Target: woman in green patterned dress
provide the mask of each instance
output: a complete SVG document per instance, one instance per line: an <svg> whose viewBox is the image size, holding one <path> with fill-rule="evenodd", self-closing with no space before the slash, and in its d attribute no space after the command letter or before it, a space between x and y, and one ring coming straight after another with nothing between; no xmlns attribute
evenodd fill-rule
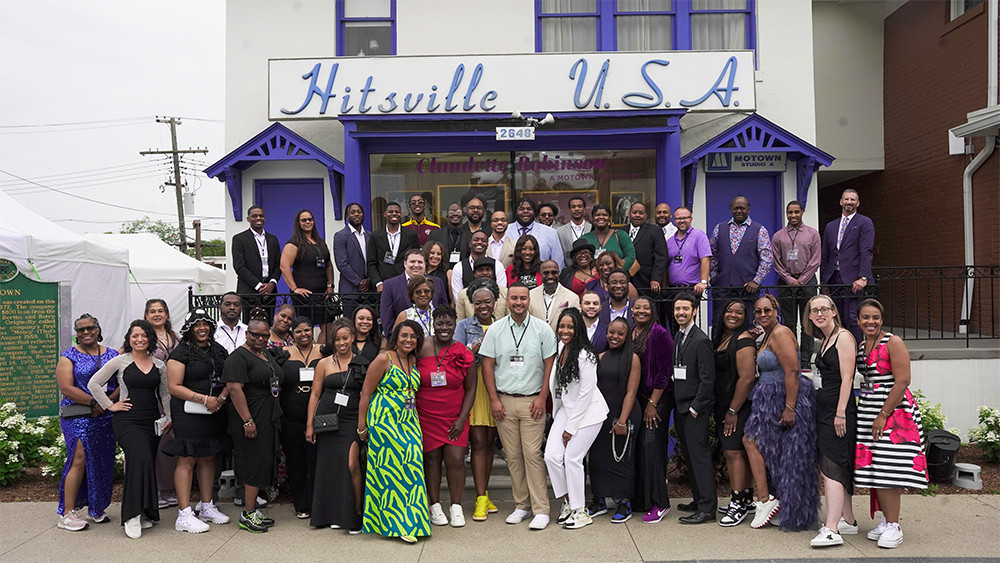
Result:
<svg viewBox="0 0 1000 563"><path fill-rule="evenodd" d="M416 353L422 346L424 336L420 325L411 319L396 324L388 342L385 353L381 354L370 364L361 393L357 430L359 437L369 443L365 499L363 532L401 538L405 542L415 545L418 536L431 536L423 465L422 438L415 403L415 393L420 384L420 376L416 366Z"/></svg>

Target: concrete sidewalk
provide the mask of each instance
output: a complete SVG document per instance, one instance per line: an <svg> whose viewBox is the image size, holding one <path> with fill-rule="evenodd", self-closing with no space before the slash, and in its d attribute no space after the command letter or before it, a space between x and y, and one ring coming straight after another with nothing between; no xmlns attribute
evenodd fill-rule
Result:
<svg viewBox="0 0 1000 563"><path fill-rule="evenodd" d="M266 510L278 522L268 533L254 535L238 529L235 523L237 508L227 502L221 506L235 521L198 535L173 531L176 509L161 510L161 522L134 541L126 537L119 521L117 503L108 508L113 521L75 534L56 528L55 503L9 503L0 505L0 561L241 561L433 561L469 561L486 563L524 561L630 561L827 559L889 558L893 559L990 558L1000 557L1000 495L945 495L934 497L904 494L902 522L906 541L894 550L880 549L864 535L874 526L867 515L868 497L853 499L861 529L858 536L845 536L845 545L818 550L808 546L815 532L783 533L776 528L750 529L749 520L735 528L722 528L715 523L687 527L676 520L681 514L674 508L660 524L646 525L637 516L624 525L611 524L608 516L599 517L593 525L580 530L565 530L554 524L540 533L529 531L526 522L516 526L505 525L504 518L513 507L511 501L499 502L501 512L481 523L471 521L471 503L466 503L468 523L465 528L434 527L432 537L413 545L371 535L349 536L343 530L311 529L305 521L295 519L291 505L277 505ZM673 499L675 504L690 499Z"/></svg>

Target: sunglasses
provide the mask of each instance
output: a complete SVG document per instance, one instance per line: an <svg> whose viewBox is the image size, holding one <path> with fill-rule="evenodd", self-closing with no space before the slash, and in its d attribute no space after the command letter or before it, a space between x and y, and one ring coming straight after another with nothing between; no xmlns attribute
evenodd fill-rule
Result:
<svg viewBox="0 0 1000 563"><path fill-rule="evenodd" d="M267 338L271 335L268 333L259 333L250 331L246 331L248 336L252 336L258 338Z"/></svg>

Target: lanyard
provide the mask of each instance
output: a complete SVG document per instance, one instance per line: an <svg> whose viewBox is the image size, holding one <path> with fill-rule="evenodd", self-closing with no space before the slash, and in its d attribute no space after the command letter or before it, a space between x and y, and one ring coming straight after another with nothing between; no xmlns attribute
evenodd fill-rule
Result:
<svg viewBox="0 0 1000 563"><path fill-rule="evenodd" d="M301 354L299 355L304 358L304 363L307 368L309 367L309 360L311 356L311 354L314 350L314 346L310 346L309 354L306 355L302 354L301 350L296 347L297 351ZM339 367L339 363L338 361L338 365Z"/></svg>
<svg viewBox="0 0 1000 563"><path fill-rule="evenodd" d="M792 247L793 250L795 247L797 238L801 232L801 229L795 229L795 235L793 238L791 235L793 229L789 227L788 231L788 235L791 241Z"/></svg>
<svg viewBox="0 0 1000 563"><path fill-rule="evenodd" d="M429 336L431 333L430 327L431 317L431 311L426 312L414 306L414 310L417 317L416 319L421 326L424 332L424 334ZM426 314L426 322L425 319L425 312Z"/></svg>
<svg viewBox="0 0 1000 563"><path fill-rule="evenodd" d="M259 238L254 232L254 239L259 249L261 258L266 262L268 256L267 254L266 239L262 230L261 236Z"/></svg>
<svg viewBox="0 0 1000 563"><path fill-rule="evenodd" d="M395 259L399 246L400 237L401 233L398 227L396 232L392 233L387 230L387 237L390 249L390 253Z"/></svg>
<svg viewBox="0 0 1000 563"><path fill-rule="evenodd" d="M549 295L543 292L543 300L545 304L546 316L546 321L549 321L550 315L549 317L551 307L554 303L556 296L555 294Z"/></svg>
<svg viewBox="0 0 1000 563"><path fill-rule="evenodd" d="M238 342L241 330L241 327L239 326L236 327L236 337L234 338L229 332L226 325L222 323L222 331L233 344L234 348L238 346Z"/></svg>
<svg viewBox="0 0 1000 563"><path fill-rule="evenodd" d="M530 320L530 316L526 316L520 339L515 336L514 329L514 325L515 323L511 317L509 327L515 346L515 355L519 355L519 347L525 336Z"/></svg>
<svg viewBox="0 0 1000 563"><path fill-rule="evenodd" d="M675 233L673 238L675 239L675 244L677 247L678 255L682 254L683 248L689 238L689 233L685 233L685 237L682 239L677 238L677 233Z"/></svg>
<svg viewBox="0 0 1000 563"><path fill-rule="evenodd" d="M446 355L447 351L453 346L454 342L452 342L439 353L438 354L436 342L434 345L435 351L435 358L437 361L437 369L440 370L443 360Z"/></svg>
<svg viewBox="0 0 1000 563"><path fill-rule="evenodd" d="M407 370L404 372L407 389L407 391L411 397L415 394L416 390L412 385L410 369L411 369L409 365L407 365ZM396 352L397 358L399 361L399 368L402 372L402 361L399 357L398 352ZM392 358L390 353L390 361L392 364ZM409 364L409 359L407 363Z"/></svg>

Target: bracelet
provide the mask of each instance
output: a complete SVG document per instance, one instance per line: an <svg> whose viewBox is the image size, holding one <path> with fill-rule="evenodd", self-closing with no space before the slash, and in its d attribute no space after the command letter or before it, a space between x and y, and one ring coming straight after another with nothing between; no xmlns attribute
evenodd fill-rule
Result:
<svg viewBox="0 0 1000 563"><path fill-rule="evenodd" d="M727 414L738 415L737 411L730 407L727 412L729 413Z"/></svg>
<svg viewBox="0 0 1000 563"><path fill-rule="evenodd" d="M246 421L243 424L244 427L249 427L249 426L254 424L254 422L252 418L251 418Z"/></svg>
<svg viewBox="0 0 1000 563"><path fill-rule="evenodd" d="M657 407L657 402L656 402L651 399L649 400L649 404L653 406L654 408Z"/></svg>
<svg viewBox="0 0 1000 563"><path fill-rule="evenodd" d="M223 403L227 401L228 397L220 394L217 398L220 402L224 402Z"/></svg>
<svg viewBox="0 0 1000 563"><path fill-rule="evenodd" d="M363 435L368 434L368 430L367 428L363 429L359 428L358 427L357 432L359 435Z"/></svg>
<svg viewBox="0 0 1000 563"><path fill-rule="evenodd" d="M202 395L203 399L202 398L203 406L207 406L207 400L208 396L206 395Z"/></svg>
<svg viewBox="0 0 1000 563"><path fill-rule="evenodd" d="M617 421L615 421L613 426L626 428L627 426L626 424L622 424Z"/></svg>
<svg viewBox="0 0 1000 563"><path fill-rule="evenodd" d="M846 416L844 415L835 415L835 418L846 420Z"/></svg>
<svg viewBox="0 0 1000 563"><path fill-rule="evenodd" d="M881 409L880 409L879 413L883 416L887 418L888 418L889 415L886 413Z"/></svg>
<svg viewBox="0 0 1000 563"><path fill-rule="evenodd" d="M791 406L786 403L785 406L786 409L792 411L793 413L795 412L795 408Z"/></svg>

